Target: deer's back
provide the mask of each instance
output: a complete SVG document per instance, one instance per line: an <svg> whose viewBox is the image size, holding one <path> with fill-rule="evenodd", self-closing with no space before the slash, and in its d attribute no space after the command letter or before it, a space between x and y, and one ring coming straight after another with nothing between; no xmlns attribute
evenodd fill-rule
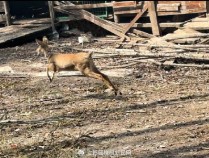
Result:
<svg viewBox="0 0 209 158"><path fill-rule="evenodd" d="M90 54L88 53L80 52L82 53L69 54L71 53L67 54L54 54L49 57L48 63L53 63L61 68L70 67L73 65L82 64L83 64L87 63L90 57Z"/></svg>

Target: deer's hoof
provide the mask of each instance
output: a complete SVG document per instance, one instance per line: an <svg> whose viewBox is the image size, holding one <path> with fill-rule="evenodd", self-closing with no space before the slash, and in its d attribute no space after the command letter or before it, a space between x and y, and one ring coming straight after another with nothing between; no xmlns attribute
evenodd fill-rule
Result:
<svg viewBox="0 0 209 158"><path fill-rule="evenodd" d="M115 93L113 89L109 88L111 89L107 89L103 92L106 93L109 95L113 95Z"/></svg>

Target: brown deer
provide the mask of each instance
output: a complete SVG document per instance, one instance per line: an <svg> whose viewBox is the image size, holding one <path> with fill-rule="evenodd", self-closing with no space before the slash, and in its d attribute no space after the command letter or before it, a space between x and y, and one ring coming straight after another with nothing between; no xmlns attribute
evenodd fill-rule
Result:
<svg viewBox="0 0 209 158"><path fill-rule="evenodd" d="M69 71L73 71L77 70L81 72L84 75L88 77L94 78L102 81L109 89L114 90L115 94L115 95L122 94L113 84L107 76L99 71L93 62L92 53L79 52L81 53L77 53L61 54L62 53L57 54L53 54L49 56L48 56L47 75L51 83L55 75L55 72L64 71L62 70ZM39 46L39 50L43 50L41 51L46 52L48 51L48 41L46 37L45 38L44 36L43 41L37 40L36 41ZM50 78L49 71L53 71L53 74Z"/></svg>

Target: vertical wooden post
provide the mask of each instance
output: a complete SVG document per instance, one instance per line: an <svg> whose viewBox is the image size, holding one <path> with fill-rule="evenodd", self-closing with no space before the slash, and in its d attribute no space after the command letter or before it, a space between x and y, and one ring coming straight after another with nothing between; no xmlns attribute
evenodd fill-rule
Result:
<svg viewBox="0 0 209 158"><path fill-rule="evenodd" d="M206 3L206 11L208 15L209 13L209 1L204 2Z"/></svg>
<svg viewBox="0 0 209 158"><path fill-rule="evenodd" d="M114 22L117 23L119 23L119 15L115 14L113 10L113 12ZM113 7L114 9L114 5L115 1L112 1L113 5Z"/></svg>
<svg viewBox="0 0 209 158"><path fill-rule="evenodd" d="M114 15L114 21L115 23L119 23L120 22L119 17L119 15L115 14Z"/></svg>
<svg viewBox="0 0 209 158"><path fill-rule="evenodd" d="M54 7L53 9L54 6L53 1L48 1L49 10L51 19L52 31L52 38L56 39L55 40L59 39L59 35L55 27L55 18Z"/></svg>
<svg viewBox="0 0 209 158"><path fill-rule="evenodd" d="M3 1L4 9L6 18L6 22L7 26L10 26L11 25L11 21L10 10L8 1Z"/></svg>
<svg viewBox="0 0 209 158"><path fill-rule="evenodd" d="M157 1L148 1L148 8L150 20L152 27L152 29L153 35L160 36L161 34L161 32L157 17L156 2Z"/></svg>
<svg viewBox="0 0 209 158"><path fill-rule="evenodd" d="M53 1L48 1L49 10L51 19L52 31L55 32L56 31L54 22L55 20L55 16L53 6Z"/></svg>

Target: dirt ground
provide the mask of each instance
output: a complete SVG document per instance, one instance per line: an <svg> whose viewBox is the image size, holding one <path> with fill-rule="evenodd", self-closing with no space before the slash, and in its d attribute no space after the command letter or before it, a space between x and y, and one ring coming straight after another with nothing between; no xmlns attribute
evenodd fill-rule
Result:
<svg viewBox="0 0 209 158"><path fill-rule="evenodd" d="M24 78L16 77L0 77L0 157L5 158L43 158L94 157L127 157L131 158L158 157L196 157L209 157L209 85L209 70L203 70L195 68L174 68L169 71L153 65L143 63L132 67L134 70L134 74L124 77L109 77L120 89L123 95L118 97L105 93L104 94L105 86L98 80L78 76L66 77L56 77L51 84L46 77L28 77ZM37 47L36 43L32 42L21 46L1 49L0 60L1 66L10 65L14 71L20 70L24 72L41 72L45 70L44 66L37 67L32 65L37 64L45 65L45 61L44 57L37 57L35 51ZM118 65L119 58L114 59L106 58L94 60L97 66L103 66L113 64ZM90 48L98 47L102 48L115 46L112 44L104 44L100 42L96 42L91 45L86 43L85 48ZM58 41L59 43L66 42L73 39L63 38Z"/></svg>

